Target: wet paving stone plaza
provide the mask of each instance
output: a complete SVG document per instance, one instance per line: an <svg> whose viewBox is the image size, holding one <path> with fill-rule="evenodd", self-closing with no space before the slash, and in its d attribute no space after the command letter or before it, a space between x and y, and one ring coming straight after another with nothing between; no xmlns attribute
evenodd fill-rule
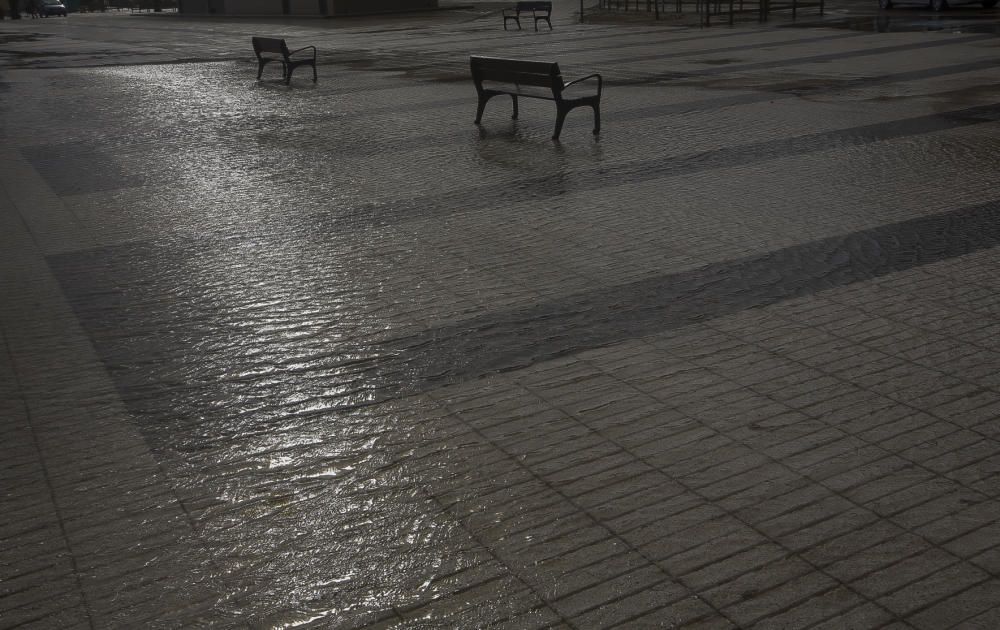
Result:
<svg viewBox="0 0 1000 630"><path fill-rule="evenodd" d="M1000 72L999 12L962 8L945 21L918 7L866 12L830 4L827 16L709 28L601 18L579 22L574 3L557 0L552 29L503 31L499 3L403 16L293 21L112 14L0 23L0 628L651 628L994 629L1000 627ZM468 57L473 54L557 61L568 79L599 71L605 79L600 136L588 107L570 112L559 143L552 140L554 104L522 98L517 121L505 96L491 100L479 128ZM291 47L317 45L319 81L301 68L287 87L273 64L258 83L250 37L284 36Z"/></svg>

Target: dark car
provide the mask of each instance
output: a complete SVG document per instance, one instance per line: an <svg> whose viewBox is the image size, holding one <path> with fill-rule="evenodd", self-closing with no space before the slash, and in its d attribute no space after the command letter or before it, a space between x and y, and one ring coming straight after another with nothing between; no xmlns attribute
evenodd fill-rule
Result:
<svg viewBox="0 0 1000 630"><path fill-rule="evenodd" d="M41 4L41 14L46 17L55 15L59 15L66 17L68 13L66 6L62 2L61 0L43 0Z"/></svg>

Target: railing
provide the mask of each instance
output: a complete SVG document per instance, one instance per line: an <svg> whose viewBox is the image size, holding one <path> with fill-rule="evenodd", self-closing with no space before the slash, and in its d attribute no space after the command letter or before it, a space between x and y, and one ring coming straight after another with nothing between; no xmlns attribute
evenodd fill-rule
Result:
<svg viewBox="0 0 1000 630"><path fill-rule="evenodd" d="M825 10L825 0L690 0L598 0L598 5L586 11L591 14L600 13L618 13L636 16L644 13L657 20L667 16L688 16L696 17L701 25L708 26L715 22L724 22L732 25L738 19L755 19L760 22L766 22L773 12L790 11L792 19L796 19L799 11L808 8L817 8L819 15L823 15ZM583 1L581 0L580 13L582 20L585 13Z"/></svg>
<svg viewBox="0 0 1000 630"><path fill-rule="evenodd" d="M81 11L103 12L108 11L153 11L176 10L178 4L177 0L80 0L79 7Z"/></svg>

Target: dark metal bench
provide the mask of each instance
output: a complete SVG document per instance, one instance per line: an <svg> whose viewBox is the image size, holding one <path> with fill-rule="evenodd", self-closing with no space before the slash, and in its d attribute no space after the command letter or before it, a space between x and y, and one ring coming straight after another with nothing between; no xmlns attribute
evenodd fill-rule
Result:
<svg viewBox="0 0 1000 630"><path fill-rule="evenodd" d="M552 1L523 1L516 3L515 7L503 10L504 30L507 30L507 25L508 21L513 20L518 25L519 31L521 27L520 19L521 15L530 13L534 23L534 27L537 32L538 28L538 21L546 21L551 31L552 27L550 19L552 7Z"/></svg>
<svg viewBox="0 0 1000 630"><path fill-rule="evenodd" d="M478 106L475 124L480 124L486 104L494 95L509 94L513 100L513 119L518 117L518 97L522 96L555 101L557 108L557 119L553 139L558 140L567 113L578 106L590 106L594 112L594 135L600 132L600 102L603 81L600 74L592 74L570 82L564 83L557 63L473 56L470 59L471 72L478 95ZM563 90L573 85L592 78L597 78L597 94L567 97Z"/></svg>
<svg viewBox="0 0 1000 630"><path fill-rule="evenodd" d="M305 64L313 67L313 82L317 81L316 66L316 48L312 46L307 46L290 52L284 39L260 37L252 37L253 48L258 60L258 80L260 80L265 65L272 61L279 61L282 65L283 74L286 84L290 83L292 72L296 68ZM293 59L293 55L309 50L313 51L311 56L302 56Z"/></svg>

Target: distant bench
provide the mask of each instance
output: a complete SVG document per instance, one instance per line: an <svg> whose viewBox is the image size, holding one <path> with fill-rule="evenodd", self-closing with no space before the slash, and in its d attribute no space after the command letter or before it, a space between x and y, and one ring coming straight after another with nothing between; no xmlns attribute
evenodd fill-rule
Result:
<svg viewBox="0 0 1000 630"><path fill-rule="evenodd" d="M551 31L552 27L550 19L552 8L552 1L522 1L516 3L515 7L503 10L504 30L507 30L507 25L508 21L512 20L517 23L519 30L521 29L520 19L521 15L530 13L534 23L534 27L537 32L538 28L538 21L546 21Z"/></svg>
<svg viewBox="0 0 1000 630"><path fill-rule="evenodd" d="M565 84L557 63L473 56L470 59L471 72L478 95L478 106L475 124L480 124L486 104L492 97L502 94L511 95L513 102L513 119L518 117L518 96L537 98L555 101L557 108L557 119L553 139L558 140L567 113L576 107L589 106L594 110L594 135L600 132L600 102L603 81L600 74L592 74ZM563 90L573 85L592 78L597 78L597 90L595 94L567 98Z"/></svg>
<svg viewBox="0 0 1000 630"><path fill-rule="evenodd" d="M313 82L317 81L316 66L316 48L312 46L307 46L290 52L284 39L260 37L252 37L253 48L258 61L258 80L260 80L265 65L272 61L281 61L283 72L282 76L285 80L286 84L290 83L292 73L295 68L304 65L310 65L313 69ZM294 58L292 56L310 49L312 52L311 56L305 55Z"/></svg>

